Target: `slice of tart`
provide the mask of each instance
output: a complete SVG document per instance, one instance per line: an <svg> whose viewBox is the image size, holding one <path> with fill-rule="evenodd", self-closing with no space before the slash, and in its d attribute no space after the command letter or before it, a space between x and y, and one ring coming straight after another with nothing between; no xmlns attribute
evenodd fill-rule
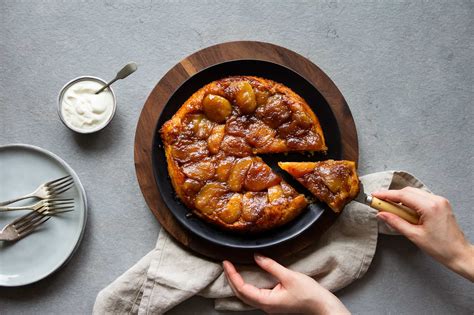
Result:
<svg viewBox="0 0 474 315"><path fill-rule="evenodd" d="M337 213L341 211L345 205L355 198L359 192L359 181L355 166L355 162L343 160L342 161L329 160L318 162L279 162L278 165L291 175L310 191L317 199L329 205L329 207Z"/></svg>

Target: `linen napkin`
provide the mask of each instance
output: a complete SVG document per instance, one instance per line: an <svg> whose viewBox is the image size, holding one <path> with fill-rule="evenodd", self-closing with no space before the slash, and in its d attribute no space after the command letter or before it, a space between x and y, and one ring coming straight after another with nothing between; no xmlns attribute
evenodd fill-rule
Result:
<svg viewBox="0 0 474 315"><path fill-rule="evenodd" d="M194 295L198 295L215 300L215 309L220 310L242 311L252 309L236 298L226 280L221 263L196 256L179 245L162 229L159 234L156 247L126 272L98 294L92 314L161 314ZM324 287L333 292L345 287L365 274L375 253L378 233L393 234L391 230L376 219L376 211L361 203L351 202L345 208L334 223L318 241L296 254L278 261L291 269L309 275L319 282ZM406 186L411 186L428 190L423 183L407 172L399 171L387 171L360 177L367 194L379 189L400 189ZM254 265L236 266L246 282L262 288L272 288L277 281Z"/></svg>

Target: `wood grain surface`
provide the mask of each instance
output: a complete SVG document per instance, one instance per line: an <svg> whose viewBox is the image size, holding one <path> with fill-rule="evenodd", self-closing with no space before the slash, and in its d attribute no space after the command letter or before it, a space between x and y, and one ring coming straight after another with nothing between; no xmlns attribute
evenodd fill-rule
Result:
<svg viewBox="0 0 474 315"><path fill-rule="evenodd" d="M210 243L192 234L183 228L176 220L163 201L155 181L152 162L153 139L158 118L168 99L179 86L190 77L203 69L215 64L238 59L258 59L277 63L290 68L304 77L315 86L326 100L331 108L336 119L340 132L342 144L342 158L358 162L359 153L356 127L349 108L344 98L336 86L323 71L306 58L288 49L268 43L249 41L238 41L219 44L203 49L189 56L181 61L165 74L152 91L144 105L137 126L135 137L134 155L137 178L142 192L149 207L164 229L182 245L198 254L214 260L221 260L226 259L240 263L247 263L252 262L253 251L247 250L240 250L230 249ZM337 217L332 213L326 210L317 222L298 237L284 243L261 251L262 253L275 258L280 258L294 253L303 249L318 239L321 235L334 221Z"/></svg>

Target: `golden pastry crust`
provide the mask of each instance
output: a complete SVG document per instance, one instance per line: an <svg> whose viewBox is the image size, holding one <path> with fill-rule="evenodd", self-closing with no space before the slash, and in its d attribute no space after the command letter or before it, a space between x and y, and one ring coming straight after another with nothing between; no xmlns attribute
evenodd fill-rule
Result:
<svg viewBox="0 0 474 315"><path fill-rule="evenodd" d="M225 229L240 231L263 231L285 224L298 215L308 205L304 195L298 193L270 169L256 154L296 151L327 151L321 127L316 116L305 101L288 87L270 80L251 76L235 76L211 82L196 92L185 102L171 119L164 124L160 131L163 140L169 174L174 188L180 200L198 216Z"/></svg>
<svg viewBox="0 0 474 315"><path fill-rule="evenodd" d="M360 189L359 181L356 170L355 162L345 160L341 161L328 160L319 162L279 162L278 165L295 178L302 184L311 191L314 196L321 201L326 203L338 214L346 204L356 197Z"/></svg>

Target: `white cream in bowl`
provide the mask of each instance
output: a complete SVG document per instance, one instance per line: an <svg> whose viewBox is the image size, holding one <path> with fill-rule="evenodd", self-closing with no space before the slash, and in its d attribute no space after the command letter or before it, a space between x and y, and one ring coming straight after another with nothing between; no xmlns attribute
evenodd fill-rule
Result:
<svg viewBox="0 0 474 315"><path fill-rule="evenodd" d="M115 96L110 87L98 94L94 93L107 84L98 78L88 77L81 77L69 82L63 89L60 94L59 101L59 113L62 120L70 129L80 133L90 133L98 131L105 127L111 120L115 112L116 104Z"/></svg>

